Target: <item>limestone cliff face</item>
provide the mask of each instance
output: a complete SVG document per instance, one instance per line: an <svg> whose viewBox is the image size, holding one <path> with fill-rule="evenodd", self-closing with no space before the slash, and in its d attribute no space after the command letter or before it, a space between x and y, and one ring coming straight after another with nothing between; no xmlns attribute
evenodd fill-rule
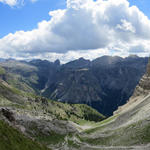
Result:
<svg viewBox="0 0 150 150"><path fill-rule="evenodd" d="M147 75L150 76L150 60L149 58L149 62L147 66Z"/></svg>
<svg viewBox="0 0 150 150"><path fill-rule="evenodd" d="M146 95L150 93L150 59L149 62L147 66L147 70L145 74L139 82L139 83L135 89L134 93L132 97L135 97L141 95Z"/></svg>
<svg viewBox="0 0 150 150"><path fill-rule="evenodd" d="M120 107L118 107L118 110L113 113L116 114L122 113L126 111L129 111L130 108L134 107L139 104L143 101L149 97L150 97L150 58L148 63L146 72L143 76L139 82L139 83L136 87L133 94L130 98L126 104Z"/></svg>

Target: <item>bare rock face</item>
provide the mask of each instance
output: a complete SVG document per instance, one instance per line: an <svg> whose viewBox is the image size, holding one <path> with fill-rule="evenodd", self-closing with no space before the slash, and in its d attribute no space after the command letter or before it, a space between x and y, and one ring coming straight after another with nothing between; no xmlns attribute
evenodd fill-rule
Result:
<svg viewBox="0 0 150 150"><path fill-rule="evenodd" d="M150 60L149 58L149 62L147 66L147 75L150 76Z"/></svg>
<svg viewBox="0 0 150 150"><path fill-rule="evenodd" d="M0 108L0 113L7 119L11 122L14 122L15 120L15 118L13 114L10 110L6 108L2 108L1 110Z"/></svg>
<svg viewBox="0 0 150 150"><path fill-rule="evenodd" d="M15 128L19 129L20 131L29 137L35 138L35 136L39 136L37 137L43 136L47 137L51 136L52 132L54 134L58 134L64 136L70 133L76 133L77 131L77 129L68 121L55 119L49 120L44 119L44 115L43 117L42 115L40 119L35 116L32 115L31 112L27 111L23 114L22 114L23 112L22 111L18 109L18 110L13 109L3 107L5 108L0 108L0 120L4 120L8 123Z"/></svg>
<svg viewBox="0 0 150 150"><path fill-rule="evenodd" d="M133 94L130 98L129 100L125 105L118 107L118 110L114 112L114 114L118 114L118 113L122 112L128 108L133 105L134 107L134 103L136 105L140 99L144 99L144 98L149 96L150 92L150 58L148 63L146 72L143 76L139 82L139 83L136 87Z"/></svg>
<svg viewBox="0 0 150 150"><path fill-rule="evenodd" d="M149 62L147 66L147 70L145 74L139 82L139 83L136 88L134 92L133 97L135 97L141 95L141 94L146 95L150 92L150 59Z"/></svg>

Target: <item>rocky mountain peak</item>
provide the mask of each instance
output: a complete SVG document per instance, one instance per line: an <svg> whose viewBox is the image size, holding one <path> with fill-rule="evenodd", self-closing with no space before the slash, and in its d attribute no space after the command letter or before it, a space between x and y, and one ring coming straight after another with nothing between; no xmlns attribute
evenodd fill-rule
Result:
<svg viewBox="0 0 150 150"><path fill-rule="evenodd" d="M76 69L88 67L90 66L90 60L87 60L81 57L81 58L78 59L67 63L64 65L62 65L68 68L71 68Z"/></svg>
<svg viewBox="0 0 150 150"><path fill-rule="evenodd" d="M123 61L124 59L122 57L116 56L109 56L105 55L107 56L103 56L96 59L92 61L92 64L95 65L109 66L110 66L119 62Z"/></svg>
<svg viewBox="0 0 150 150"><path fill-rule="evenodd" d="M55 65L59 66L60 64L60 60L58 59L54 62L54 66Z"/></svg>
<svg viewBox="0 0 150 150"><path fill-rule="evenodd" d="M139 58L139 56L134 54L132 54L127 57L128 58Z"/></svg>

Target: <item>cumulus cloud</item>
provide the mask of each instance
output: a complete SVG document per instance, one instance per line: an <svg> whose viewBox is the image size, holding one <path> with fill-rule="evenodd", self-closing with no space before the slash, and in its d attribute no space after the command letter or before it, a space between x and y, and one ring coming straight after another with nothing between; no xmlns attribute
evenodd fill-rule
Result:
<svg viewBox="0 0 150 150"><path fill-rule="evenodd" d="M1 53L6 53L12 57L15 55L15 57L27 57L27 55L33 57L56 55L61 57L65 56L69 57L86 54L84 55L92 58L92 57L99 54L106 54L104 53L113 54L124 55L133 52L137 53L136 48L137 47L141 48L142 53L146 55L150 52L150 20L135 6L129 6L129 2L126 0L96 0L98 1L90 0L67 0L66 4L67 8L63 10L62 9L49 12L50 20L47 21L45 20L37 24L37 28L27 32L23 31L18 31L13 34L11 33L0 39L0 49ZM90 50L90 56L87 55ZM139 47L142 43L143 47ZM63 59L67 59L66 57Z"/></svg>
<svg viewBox="0 0 150 150"><path fill-rule="evenodd" d="M115 27L118 29L120 29L125 31L128 32L128 31L131 32L135 33L135 29L130 22L127 21L123 19L121 20L122 24L121 25L119 24Z"/></svg>

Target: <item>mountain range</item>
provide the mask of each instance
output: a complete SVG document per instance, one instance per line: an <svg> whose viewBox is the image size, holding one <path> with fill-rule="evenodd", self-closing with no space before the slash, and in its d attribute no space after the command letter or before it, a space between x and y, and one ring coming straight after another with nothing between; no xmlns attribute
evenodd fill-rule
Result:
<svg viewBox="0 0 150 150"><path fill-rule="evenodd" d="M150 136L149 138L150 130L150 62L149 60L146 71L135 88L132 95L125 105L119 106L117 110L113 112L112 116L108 118L98 112L85 104L70 104L59 102L45 98L45 97L34 94L34 92L26 92L9 84L6 79L7 70L2 67L0 69L0 148L3 150L74 150L102 150L106 149L117 150L150 150ZM20 71L22 67L22 75L25 67L26 62L17 62L17 65L13 60L10 71L14 66L18 65ZM23 81L28 81L23 85L26 90L29 80L19 80L18 84L22 85ZM20 79L19 74L14 76L15 69L11 72L16 79ZM27 66L25 72L29 71ZM11 73L9 77L12 77Z"/></svg>
<svg viewBox="0 0 150 150"><path fill-rule="evenodd" d="M60 64L60 61L50 62L46 60L40 60L22 61L12 60L14 59L3 60L0 62L1 70L5 70L2 76L2 79L14 87L23 91L43 96L57 101L64 102L72 104L86 104L94 108L104 115L108 116L112 115L115 110L121 105L125 104L133 92L140 79L146 71L146 66L148 62L148 58L146 57L144 58L136 56L131 56L123 58L116 56L102 56L92 61L82 58L69 62L65 64Z"/></svg>

